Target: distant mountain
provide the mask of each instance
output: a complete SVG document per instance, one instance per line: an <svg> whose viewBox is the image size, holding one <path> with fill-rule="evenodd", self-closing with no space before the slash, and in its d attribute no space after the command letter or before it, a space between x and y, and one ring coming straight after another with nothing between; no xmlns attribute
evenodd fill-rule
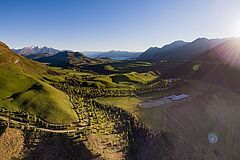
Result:
<svg viewBox="0 0 240 160"><path fill-rule="evenodd" d="M148 60L153 61L165 59L165 60L169 60L186 61L198 56L207 51L226 41L227 39L213 39L199 38L194 41L189 43L190 42L177 41L165 46L161 48L151 48L146 51L141 55L138 58L138 60Z"/></svg>
<svg viewBox="0 0 240 160"><path fill-rule="evenodd" d="M142 52L134 52L124 51L120 51L110 50L112 51L105 52L89 51L84 52L83 54L85 54L87 56L94 58L108 58L116 60L121 60L134 59L138 57L141 53Z"/></svg>
<svg viewBox="0 0 240 160"><path fill-rule="evenodd" d="M217 84L228 88L236 90L239 92L240 86L239 87L240 73L240 39L230 39L212 49L189 61L176 68L168 73L168 76L191 78L192 78L215 84Z"/></svg>
<svg viewBox="0 0 240 160"><path fill-rule="evenodd" d="M43 47L35 46L31 46L29 47L25 47L21 49L11 49L16 53L22 55L31 59L36 59L38 58L50 56L55 54L59 52L59 50L53 48L49 48L45 46Z"/></svg>
<svg viewBox="0 0 240 160"><path fill-rule="evenodd" d="M87 64L96 64L101 63L105 60L102 60L91 58L88 57L79 52L66 51L62 51L54 55L46 57L44 57L36 59L34 60L41 62L47 63L52 66L62 67L71 66L75 66Z"/></svg>
<svg viewBox="0 0 240 160"><path fill-rule="evenodd" d="M169 50L174 49L178 47L184 46L184 45L188 44L188 42L180 41L176 41L172 43L164 46L161 48L155 47L151 47L143 53L137 58L140 60L152 60L156 58L157 57L165 56Z"/></svg>

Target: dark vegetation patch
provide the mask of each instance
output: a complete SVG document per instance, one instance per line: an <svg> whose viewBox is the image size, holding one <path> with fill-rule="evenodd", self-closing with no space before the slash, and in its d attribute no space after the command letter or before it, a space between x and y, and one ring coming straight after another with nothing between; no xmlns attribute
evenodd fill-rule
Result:
<svg viewBox="0 0 240 160"><path fill-rule="evenodd" d="M94 156L86 147L83 142L78 143L72 142L74 141L66 136L67 135L61 134L45 134L40 137L39 141L40 141L38 145L37 145L33 151L32 149L24 159L27 160L38 160L47 159L66 160L91 160L96 158L99 156Z"/></svg>
<svg viewBox="0 0 240 160"><path fill-rule="evenodd" d="M113 75L115 76L111 76L113 82L118 83L118 84L122 82L131 82L137 84L139 83L139 81L135 81L130 79L128 76L124 75Z"/></svg>
<svg viewBox="0 0 240 160"><path fill-rule="evenodd" d="M39 84L33 84L31 87L26 90L21 92L15 93L5 99L9 99L9 100L18 98L24 93L31 91L41 91L39 90L43 91L43 86Z"/></svg>
<svg viewBox="0 0 240 160"><path fill-rule="evenodd" d="M0 122L0 136L3 134L7 127L3 125L2 126Z"/></svg>
<svg viewBox="0 0 240 160"><path fill-rule="evenodd" d="M130 61L122 61L112 62L104 64L87 65L83 66L78 66L82 69L86 70L90 70L99 74L109 74L122 73L137 72L142 73L152 71L157 71L161 73L165 73L169 71L171 69L175 68L180 65L184 63L184 61L169 61L165 63L161 63L158 61L151 61L147 62L141 61L132 60ZM106 69L106 66L110 66L115 69L113 70Z"/></svg>

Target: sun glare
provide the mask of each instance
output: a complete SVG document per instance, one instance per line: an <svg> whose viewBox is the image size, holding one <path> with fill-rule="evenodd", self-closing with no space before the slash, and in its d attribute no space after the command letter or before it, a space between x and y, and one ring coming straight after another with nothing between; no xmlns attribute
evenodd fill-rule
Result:
<svg viewBox="0 0 240 160"><path fill-rule="evenodd" d="M234 37L240 37L240 21L235 21L235 23L233 25L233 31Z"/></svg>

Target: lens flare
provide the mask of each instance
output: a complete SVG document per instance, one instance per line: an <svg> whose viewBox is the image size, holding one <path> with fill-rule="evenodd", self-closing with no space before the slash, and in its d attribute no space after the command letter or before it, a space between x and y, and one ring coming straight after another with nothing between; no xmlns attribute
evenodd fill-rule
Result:
<svg viewBox="0 0 240 160"><path fill-rule="evenodd" d="M216 49L213 50L215 58L219 59L222 62L227 65L229 65L236 68L240 68L240 38L232 40L230 40L225 44L221 46Z"/></svg>
<svg viewBox="0 0 240 160"><path fill-rule="evenodd" d="M213 144L217 143L218 139L218 136L214 133L209 133L208 135L208 139L211 144Z"/></svg>

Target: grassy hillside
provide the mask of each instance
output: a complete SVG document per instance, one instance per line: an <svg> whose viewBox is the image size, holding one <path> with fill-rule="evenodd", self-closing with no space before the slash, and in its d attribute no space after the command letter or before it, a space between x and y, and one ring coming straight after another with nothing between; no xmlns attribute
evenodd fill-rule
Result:
<svg viewBox="0 0 240 160"><path fill-rule="evenodd" d="M101 98L96 99L100 102L105 104L117 106L135 115L140 116L137 111L141 109L136 106L140 103L144 101L139 98L135 97L104 97L102 98Z"/></svg>
<svg viewBox="0 0 240 160"><path fill-rule="evenodd" d="M89 86L93 86L99 85L100 87L107 88L130 88L134 89L138 87L139 85L143 85L152 81L156 79L158 76L152 72L143 73L131 72L132 73L119 74L103 75L99 75L95 77L91 80L87 82L88 87Z"/></svg>
<svg viewBox="0 0 240 160"><path fill-rule="evenodd" d="M11 52L11 51L5 44L1 43L0 46L0 103L0 107L5 108L11 110L20 110L28 112L35 114L46 120L50 122L62 122L75 121L76 117L75 113L72 109L72 105L69 101L68 96L62 92L54 88L48 84L40 80L43 75L47 75L50 73L56 73L44 65L32 61L24 58Z"/></svg>
<svg viewBox="0 0 240 160"><path fill-rule="evenodd" d="M150 81L154 80L157 76L153 73L152 72L144 73L131 72L131 73L115 75L111 76L113 82L117 83L121 83L130 82L136 84L145 84L149 82Z"/></svg>

